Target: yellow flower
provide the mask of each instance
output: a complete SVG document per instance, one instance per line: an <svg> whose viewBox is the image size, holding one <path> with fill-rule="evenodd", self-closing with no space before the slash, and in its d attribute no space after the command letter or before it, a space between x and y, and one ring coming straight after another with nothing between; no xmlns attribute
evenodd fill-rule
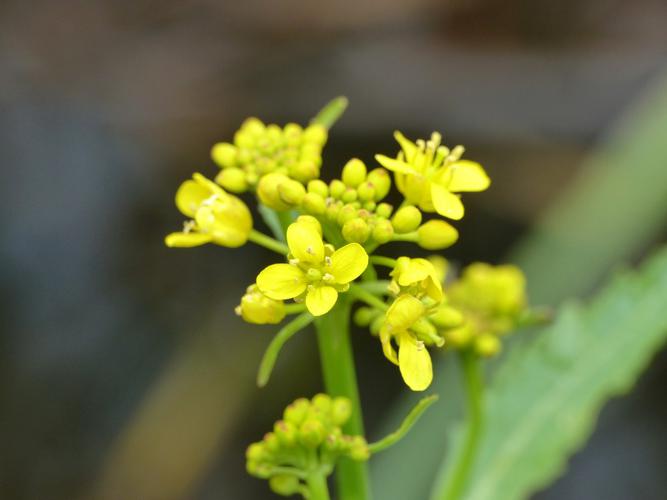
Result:
<svg viewBox="0 0 667 500"><path fill-rule="evenodd" d="M303 216L287 228L287 242L290 250L289 263L270 265L257 276L257 286L267 296L275 300L300 299L304 297L307 309L315 316L326 314L335 304L339 293L347 290L351 282L363 273L368 264L368 256L362 246L356 243L350 243L337 250L323 242L320 223L314 217Z"/></svg>
<svg viewBox="0 0 667 500"><path fill-rule="evenodd" d="M166 245L170 247L189 247L198 246L209 242L228 247L239 247L245 243L252 228L252 217L245 203L238 198L226 192L218 185L195 172L192 180L188 180L182 183L176 194L175 201L178 208L182 213L192 219L185 223L183 231L169 234L165 239Z"/></svg>
<svg viewBox="0 0 667 500"><path fill-rule="evenodd" d="M419 331L430 325L424 318L426 310L421 301L412 295L405 294L399 296L387 310L384 323L380 331L380 338L385 356L392 362L398 365L402 376L406 384L414 391L423 391L432 383L433 374L431 358L424 341L420 339L415 329ZM392 339L398 344L398 355L391 343Z"/></svg>
<svg viewBox="0 0 667 500"><path fill-rule="evenodd" d="M445 217L458 220L464 216L464 207L459 197L454 193L483 191L490 185L490 181L482 166L475 162L460 159L464 149L458 146L452 151L441 145L441 135L434 132L429 141L418 140L415 144L403 136L400 132L396 131L394 135L402 150L395 159L382 155L375 155L376 159L381 165L395 173L397 187L410 203L418 205L423 211L436 212Z"/></svg>
<svg viewBox="0 0 667 500"><path fill-rule="evenodd" d="M411 258L403 256L398 258L396 265L391 273L392 279L389 290L396 294L406 291L417 298L428 297L437 303L443 300L443 294L441 282L437 270L429 260L421 258Z"/></svg>
<svg viewBox="0 0 667 500"><path fill-rule="evenodd" d="M237 315L242 316L244 320L250 323L263 324L275 324L280 323L285 316L285 309L282 301L272 299L263 294L255 285L251 285L242 298L240 305L236 307L235 311Z"/></svg>

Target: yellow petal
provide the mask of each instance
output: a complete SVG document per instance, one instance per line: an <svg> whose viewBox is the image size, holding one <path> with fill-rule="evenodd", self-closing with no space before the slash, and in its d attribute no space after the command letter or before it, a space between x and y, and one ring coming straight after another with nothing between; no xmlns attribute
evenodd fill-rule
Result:
<svg viewBox="0 0 667 500"><path fill-rule="evenodd" d="M406 138L400 131L394 131L394 137L400 145L405 155L406 160L411 163L418 149L415 143Z"/></svg>
<svg viewBox="0 0 667 500"><path fill-rule="evenodd" d="M462 218L464 214L464 207L458 196L452 193L443 186L435 182L431 184L431 195L433 204L436 212L441 215L456 220L458 220Z"/></svg>
<svg viewBox="0 0 667 500"><path fill-rule="evenodd" d="M336 283L343 284L351 282L362 274L367 269L369 257L366 252L360 244L356 243L350 243L335 251L331 257L331 267L329 272L334 276Z"/></svg>
<svg viewBox="0 0 667 500"><path fill-rule="evenodd" d="M490 184L490 179L479 163L466 160L461 160L454 163L448 167L450 171L448 189L453 192L476 192L486 190Z"/></svg>
<svg viewBox="0 0 667 500"><path fill-rule="evenodd" d="M306 278L303 272L298 267L287 264L273 264L261 271L257 278L257 285L261 292L273 299L278 300L284 300L296 297L305 291L306 287Z"/></svg>
<svg viewBox="0 0 667 500"><path fill-rule="evenodd" d="M212 192L204 186L192 180L187 180L181 184L176 193L175 198L175 202L178 209L185 215L193 218L197 210L203 201L212 196Z"/></svg>
<svg viewBox="0 0 667 500"><path fill-rule="evenodd" d="M435 274L435 270L432 265L428 260L421 258L415 258L409 260L409 261L400 272L398 280L400 286L408 286L426 279L430 274Z"/></svg>
<svg viewBox="0 0 667 500"><path fill-rule="evenodd" d="M222 187L217 184L199 173L193 173L193 179L194 181L210 191L212 195L215 194L223 198L227 194Z"/></svg>
<svg viewBox="0 0 667 500"><path fill-rule="evenodd" d="M300 261L308 263L321 263L324 259L324 245L321 236L312 224L296 222L290 225L287 230L287 242L292 255Z"/></svg>
<svg viewBox="0 0 667 500"><path fill-rule="evenodd" d="M416 173L413 167L409 164L403 161L393 158L388 157L384 155L376 154L375 158L378 163L389 170L397 173L410 174Z"/></svg>
<svg viewBox="0 0 667 500"><path fill-rule="evenodd" d="M399 296L392 304L386 312L386 324L392 334L399 331L406 330L416 322L424 314L424 306L418 299L411 295L405 294Z"/></svg>
<svg viewBox="0 0 667 500"><path fill-rule="evenodd" d="M398 358L401 374L406 384L414 391L422 391L428 388L432 381L433 375L432 363L430 355L423 342L419 341L408 333L403 333L399 338L399 345Z"/></svg>
<svg viewBox="0 0 667 500"><path fill-rule="evenodd" d="M199 246L212 241L212 237L207 234L192 232L187 233L183 232L174 232L165 237L165 243L167 247L192 247Z"/></svg>
<svg viewBox="0 0 667 500"><path fill-rule="evenodd" d="M383 327L380 331L379 335L381 341L383 352L386 358L394 364L398 366L398 358L396 352L393 347L391 343L391 335L387 328Z"/></svg>
<svg viewBox="0 0 667 500"><path fill-rule="evenodd" d="M306 306L309 312L314 316L320 316L325 314L330 311L337 301L338 293L333 287L327 286L313 286L308 292L306 296Z"/></svg>

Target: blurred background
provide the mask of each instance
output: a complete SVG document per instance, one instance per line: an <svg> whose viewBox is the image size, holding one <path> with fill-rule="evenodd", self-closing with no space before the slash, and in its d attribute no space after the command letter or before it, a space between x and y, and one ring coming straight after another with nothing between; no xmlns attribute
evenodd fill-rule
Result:
<svg viewBox="0 0 667 500"><path fill-rule="evenodd" d="M667 181L667 4L662 0L562 0L416 0L309 2L302 0L193 1L5 0L0 6L0 136L2 208L0 374L0 497L10 499L94 499L193 500L269 498L267 484L245 475L244 449L249 442L259 439L291 399L317 392L321 386L313 332L298 334L283 351L269 386L261 391L254 384L256 366L275 328L244 325L232 312L246 286L274 256L251 245L238 250L209 246L188 250L166 249L162 237L182 224L172 200L178 184L196 170L213 177L217 169L208 157L212 143L229 139L245 117L253 115L271 123L306 122L333 96L348 95L351 106L332 132L325 152L324 177L334 177L349 156L358 156L372 164L374 152L394 153L393 130L398 127L413 139L441 130L448 145L466 144L469 158L481 161L493 178L492 190L466 196L467 218L458 225L463 238L446 254L463 264L476 260L524 262L538 303L556 304L569 295L585 296L615 267L636 262L667 239ZM667 488L667 401L667 353L658 355L633 394L607 405L590 444L572 459L567 474L535 499L662 499ZM369 437L378 438L383 420L406 389L372 336L356 331L354 342ZM612 179L598 190L596 179Z"/></svg>

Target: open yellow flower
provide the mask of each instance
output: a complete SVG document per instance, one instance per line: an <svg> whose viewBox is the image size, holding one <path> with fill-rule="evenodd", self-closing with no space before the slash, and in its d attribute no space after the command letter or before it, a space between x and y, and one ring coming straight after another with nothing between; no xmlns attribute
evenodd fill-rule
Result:
<svg viewBox="0 0 667 500"><path fill-rule="evenodd" d="M426 309L420 300L410 294L403 294L398 297L387 310L384 323L380 331L380 338L385 356L392 362L399 366L401 374L406 384L414 391L422 391L429 387L432 381L433 373L431 358L424 341L417 333L421 330L433 328L424 317ZM397 343L398 353L394 350L392 339Z"/></svg>
<svg viewBox="0 0 667 500"><path fill-rule="evenodd" d="M443 297L442 285L436 269L429 260L421 258L411 258L403 256L397 259L396 265L390 274L393 278L389 290L396 294L402 291L407 291L412 295L421 298L425 296L431 298L435 303L442 301Z"/></svg>
<svg viewBox="0 0 667 500"><path fill-rule="evenodd" d="M458 220L464 216L464 208L459 196L454 193L484 191L490 184L490 180L479 163L460 159L464 149L458 146L451 151L446 147L441 145L441 135L434 132L429 141L418 140L415 144L403 136L400 132L396 131L394 135L402 148L396 159L381 155L375 155L376 159L381 165L395 173L397 187L409 202L419 206L423 211L434 212L451 219Z"/></svg>
<svg viewBox="0 0 667 500"><path fill-rule="evenodd" d="M176 194L175 201L178 209L192 220L185 222L183 231L169 234L165 239L166 245L170 247L192 247L212 243L228 247L238 247L245 244L252 229L253 221L249 210L242 200L226 192L219 186L198 173L194 173L192 180L188 180L182 183Z"/></svg>
<svg viewBox="0 0 667 500"><path fill-rule="evenodd" d="M289 263L273 264L264 269L257 277L257 286L266 296L275 300L300 299L304 298L307 309L316 317L325 314L335 305L339 293L347 290L350 283L363 273L368 264L368 255L359 243L351 243L336 250L331 246L323 242L320 223L313 217L303 216L287 228L287 242L290 250Z"/></svg>

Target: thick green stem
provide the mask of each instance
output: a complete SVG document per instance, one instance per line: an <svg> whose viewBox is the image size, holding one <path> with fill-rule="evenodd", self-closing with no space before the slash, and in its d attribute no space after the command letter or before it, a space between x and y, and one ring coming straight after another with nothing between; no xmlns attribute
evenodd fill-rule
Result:
<svg viewBox="0 0 667 500"><path fill-rule="evenodd" d="M351 417L343 429L344 433L350 435L364 435L363 423L352 349L350 339L350 323L351 303L350 298L342 294L334 308L324 316L317 318L315 324L317 332L324 382L328 394L332 396L344 396L350 400L353 408ZM368 500L370 496L370 489L366 463L342 458L336 469L337 498L348 500Z"/></svg>
<svg viewBox="0 0 667 500"><path fill-rule="evenodd" d="M438 498L442 500L458 500L463 492L477 453L479 441L483 428L483 387L483 373L479 358L475 352L465 351L460 354L460 359L464 378L466 394L466 401L468 417L466 431L460 452L455 458L456 462L449 481L443 488Z"/></svg>
<svg viewBox="0 0 667 500"><path fill-rule="evenodd" d="M320 472L316 472L311 474L307 477L307 484L309 492L308 500L329 500L330 498L326 477L325 475Z"/></svg>

